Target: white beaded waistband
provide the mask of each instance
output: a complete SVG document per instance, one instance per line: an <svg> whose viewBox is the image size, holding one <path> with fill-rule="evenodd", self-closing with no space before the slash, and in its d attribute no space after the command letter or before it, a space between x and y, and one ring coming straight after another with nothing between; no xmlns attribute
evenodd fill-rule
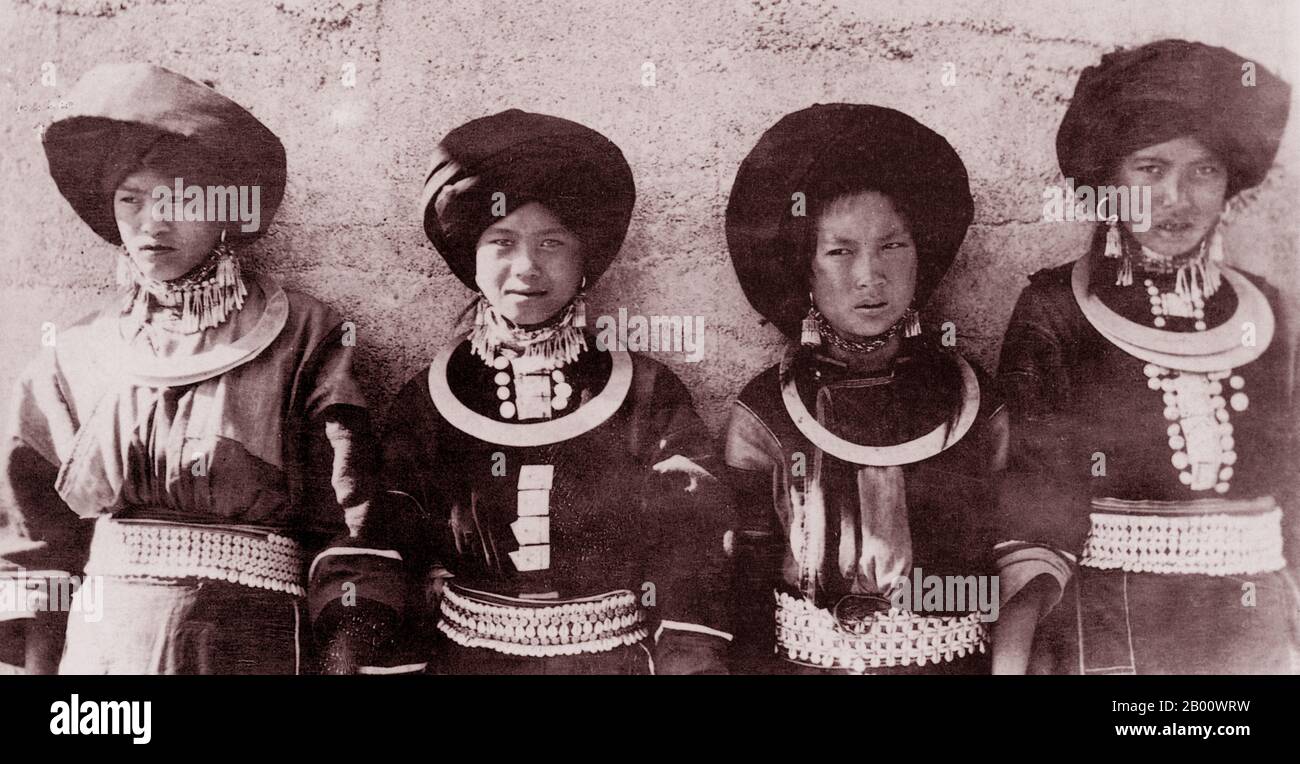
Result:
<svg viewBox="0 0 1300 764"><path fill-rule="evenodd" d="M634 594L626 589L583 599L541 603L470 590L452 584L445 588L437 628L460 646L474 648L485 648L511 655L533 657L550 657L605 652L621 646L636 644L648 636L645 619Z"/></svg>
<svg viewBox="0 0 1300 764"><path fill-rule="evenodd" d="M776 644L791 661L817 666L862 672L872 668L935 664L987 651L987 631L977 612L962 616L930 616L894 609L873 613L850 630L830 611L816 606L807 600L776 591Z"/></svg>
<svg viewBox="0 0 1300 764"><path fill-rule="evenodd" d="M305 555L297 542L269 531L156 521L120 520L104 517L97 521L85 570L87 575L144 578L202 578L304 596Z"/></svg>
<svg viewBox="0 0 1300 764"><path fill-rule="evenodd" d="M1273 499L1264 500L1203 502L1118 502L1112 499L1094 500L1090 531L1085 544L1080 564L1094 569L1167 574L1196 574L1216 576L1249 575L1275 571L1285 567L1281 526L1282 512Z"/></svg>

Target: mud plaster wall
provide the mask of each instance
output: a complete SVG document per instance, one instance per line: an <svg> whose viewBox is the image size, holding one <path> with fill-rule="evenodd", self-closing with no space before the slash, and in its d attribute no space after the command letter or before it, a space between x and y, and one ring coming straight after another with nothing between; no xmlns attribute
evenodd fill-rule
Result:
<svg viewBox="0 0 1300 764"><path fill-rule="evenodd" d="M1085 223L1041 223L1043 188L1061 182L1053 150L1055 132L1079 71L1111 49L1173 35L1227 46L1296 82L1298 10L1292 3L1203 0L1175 2L868 2L808 4L769 0L625 2L310 2L81 0L6 1L0 7L0 129L5 139L0 165L0 384L6 392L24 363L39 350L42 323L67 324L111 289L113 252L75 217L48 177L37 133L80 74L96 62L145 60L206 81L250 109L281 136L288 150L290 182L285 203L253 265L332 304L357 325L360 374L381 412L399 385L425 365L470 297L426 242L412 209L432 145L448 128L510 106L560 115L592 125L620 144L635 172L640 197L623 254L592 295L594 314L702 315L707 326L705 358L691 364L679 353L657 354L683 377L715 432L725 421L727 399L778 354L779 337L747 306L727 257L722 214L736 167L762 131L783 114L819 101L873 102L905 110L948 137L967 163L977 203L976 220L929 314L956 322L962 348L991 369L1015 298L1029 272L1076 257L1088 232ZM1275 169L1227 238L1231 260L1275 282L1297 308L1297 119L1294 113ZM655 86L643 87L643 63L655 64ZM355 65L355 87L343 86L344 65ZM40 81L47 62L57 71L53 87ZM949 62L956 84L942 83Z"/></svg>

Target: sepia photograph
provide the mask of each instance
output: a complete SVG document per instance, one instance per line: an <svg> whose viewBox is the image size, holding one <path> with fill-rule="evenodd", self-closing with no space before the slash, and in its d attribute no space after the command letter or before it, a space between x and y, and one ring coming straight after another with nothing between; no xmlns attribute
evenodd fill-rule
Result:
<svg viewBox="0 0 1300 764"><path fill-rule="evenodd" d="M626 680L624 692L671 705L692 692L789 698L839 689L849 700L879 682L921 704L943 693L1074 699L1064 730L1099 738L1281 736L1287 724L1258 710L1293 694L1300 660L1300 123L1291 87L1300 75L1300 3L1284 0L929 1L662 0L0 0L0 704L33 718L32 741L87 736L139 745L179 739L178 707L209 685L145 680L162 674L296 677L222 689L296 705L473 692L520 692L587 691L596 676L728 675L727 680ZM984 675L974 680L821 680L810 675Z"/></svg>

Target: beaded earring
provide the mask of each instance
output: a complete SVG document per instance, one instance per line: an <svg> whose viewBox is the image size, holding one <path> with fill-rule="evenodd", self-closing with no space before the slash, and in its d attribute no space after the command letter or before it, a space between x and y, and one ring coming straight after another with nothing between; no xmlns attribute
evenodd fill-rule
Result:
<svg viewBox="0 0 1300 764"><path fill-rule="evenodd" d="M801 323L801 344L805 347L818 347L822 344L822 340L817 318L817 311L810 292L809 294L809 307L808 312Z"/></svg>
<svg viewBox="0 0 1300 764"><path fill-rule="evenodd" d="M226 232L223 228L218 242L204 266L190 276L165 282L150 278L140 272L126 252L118 256L117 279L119 285L132 289L131 314L134 320L143 321L147 315L151 301L174 309L178 312L176 326L181 333L189 334L220 325L232 314L241 309L248 292L243 280L239 263L233 251L226 242Z"/></svg>
<svg viewBox="0 0 1300 764"><path fill-rule="evenodd" d="M904 326L904 336L909 338L920 335L922 331L919 312L913 308L909 307Z"/></svg>
<svg viewBox="0 0 1300 764"><path fill-rule="evenodd" d="M1117 216L1112 216L1108 221L1108 225L1105 244L1104 257L1113 259L1117 258L1121 260L1116 279L1116 286L1127 286L1133 284L1133 268L1132 259L1123 247Z"/></svg>
<svg viewBox="0 0 1300 764"><path fill-rule="evenodd" d="M584 275L579 289L573 301L573 312L572 325L576 328L585 328L587 324L587 320L585 298L586 277Z"/></svg>

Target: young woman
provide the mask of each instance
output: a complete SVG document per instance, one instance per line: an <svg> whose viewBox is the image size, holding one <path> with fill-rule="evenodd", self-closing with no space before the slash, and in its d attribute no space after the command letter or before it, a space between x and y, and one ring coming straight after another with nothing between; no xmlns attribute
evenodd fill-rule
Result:
<svg viewBox="0 0 1300 764"><path fill-rule="evenodd" d="M1006 420L975 368L920 327L918 313L953 261L974 213L966 172L960 158L943 138L901 112L870 105L828 104L788 114L762 136L737 173L727 211L727 239L741 285L753 306L791 339L781 361L750 381L736 401L726 437L726 461L743 516L740 521L740 611L752 616L745 624L742 657L749 671L887 673L987 671L987 621L997 615L989 533ZM963 601L923 595L927 579L961 583Z"/></svg>
<svg viewBox="0 0 1300 764"><path fill-rule="evenodd" d="M1036 273L1018 300L1003 346L999 379L1012 413L1014 438L1002 550L1013 563L1004 570L1003 592L1011 597L997 628L995 671L1075 673L1289 673L1296 648L1296 599L1284 559L1283 537L1295 492L1291 372L1273 290L1263 280L1226 265L1220 229L1226 202L1265 179L1289 113L1289 86L1226 49L1167 39L1105 56L1082 73L1056 139L1061 170L1081 188L1114 185L1151 193L1148 217L1114 204L1102 206L1091 248L1077 261Z"/></svg>
<svg viewBox="0 0 1300 764"><path fill-rule="evenodd" d="M467 673L665 673L723 671L729 638L725 615L727 495L710 473L710 441L682 383L661 363L601 345L591 336L583 296L618 254L636 197L631 172L619 149L596 131L560 118L511 110L469 122L448 134L439 147L421 199L425 231L454 274L476 292L473 328L446 347L398 393L384 440L385 488L407 498L411 527L400 555L437 612L421 617L421 607L392 608L382 625L425 623L434 672ZM345 579L349 572L342 566L329 574Z"/></svg>
<svg viewBox="0 0 1300 764"><path fill-rule="evenodd" d="M370 483L365 463L370 441L365 402L351 374L351 349L341 342L342 322L319 302L241 269L238 251L264 233L283 197L285 150L275 135L243 108L203 85L153 65L96 66L70 94L76 111L49 127L43 139L52 178L77 214L103 239L122 248L118 264L120 295L68 328L23 372L11 407L1 456L0 547L7 573L48 594L73 581L83 582L67 613L41 612L29 623L28 670L73 673L293 673L303 668L306 621L301 606L309 550L333 534L344 537L345 510L360 536ZM225 213L213 213L208 200L233 188ZM192 187L200 192L169 201L163 193Z"/></svg>

